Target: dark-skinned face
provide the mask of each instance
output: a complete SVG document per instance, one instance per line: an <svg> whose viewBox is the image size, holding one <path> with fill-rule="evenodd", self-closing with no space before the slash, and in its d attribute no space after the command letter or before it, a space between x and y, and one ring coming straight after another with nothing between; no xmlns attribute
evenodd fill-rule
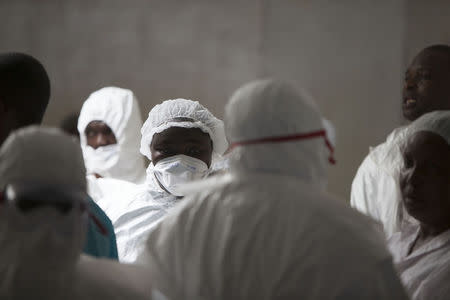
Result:
<svg viewBox="0 0 450 300"><path fill-rule="evenodd" d="M110 145L118 143L117 142L116 138L112 130L108 125L101 121L91 121L86 128L85 133L87 141L87 145L88 145L95 149L105 146Z"/></svg>
<svg viewBox="0 0 450 300"><path fill-rule="evenodd" d="M409 140L403 152L404 166L400 175L400 187L402 195L403 203L408 213L423 224L437 230L450 228L450 147L442 137L436 134L425 131L421 131L412 136Z"/></svg>
<svg viewBox="0 0 450 300"><path fill-rule="evenodd" d="M152 155L152 161L155 166L162 159L173 156L183 154L187 156L193 157L205 162L208 167L210 167L212 155L212 141L209 135L197 128L190 128L172 127L162 132L154 135L150 146L150 150Z"/></svg>
<svg viewBox="0 0 450 300"><path fill-rule="evenodd" d="M425 49L416 56L406 72L403 93L403 97L402 108L404 117L411 121L416 119L425 113L437 110L446 110L450 109L450 57L439 51L435 50L429 50Z"/></svg>

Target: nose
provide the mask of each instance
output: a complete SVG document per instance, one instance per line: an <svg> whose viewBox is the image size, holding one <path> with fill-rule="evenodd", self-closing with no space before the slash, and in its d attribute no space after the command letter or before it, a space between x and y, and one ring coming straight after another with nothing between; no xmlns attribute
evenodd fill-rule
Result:
<svg viewBox="0 0 450 300"><path fill-rule="evenodd" d="M108 140L106 136L102 134L98 134L96 137L96 143L97 147L105 146L108 145Z"/></svg>
<svg viewBox="0 0 450 300"><path fill-rule="evenodd" d="M406 78L404 84L404 88L408 90L411 89L415 88L417 84L415 79L413 78Z"/></svg>

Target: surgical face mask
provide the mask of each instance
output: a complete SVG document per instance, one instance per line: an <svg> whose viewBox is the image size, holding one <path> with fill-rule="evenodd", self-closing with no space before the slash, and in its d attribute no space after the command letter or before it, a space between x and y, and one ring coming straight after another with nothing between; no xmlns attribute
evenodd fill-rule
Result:
<svg viewBox="0 0 450 300"><path fill-rule="evenodd" d="M105 146L99 147L95 149L90 146L86 146L83 153L86 167L88 174L92 174L96 173L103 176L118 163L119 157L119 144L112 144Z"/></svg>
<svg viewBox="0 0 450 300"><path fill-rule="evenodd" d="M182 192L179 189L181 185L204 178L207 174L208 170L206 163L198 159L184 155L176 155L158 161L153 169L154 175L160 184L170 193L176 196L183 196Z"/></svg>

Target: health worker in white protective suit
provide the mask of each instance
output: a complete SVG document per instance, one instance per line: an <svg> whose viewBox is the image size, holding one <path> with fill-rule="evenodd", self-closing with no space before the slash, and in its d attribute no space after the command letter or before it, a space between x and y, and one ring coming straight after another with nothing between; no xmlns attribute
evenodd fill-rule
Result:
<svg viewBox="0 0 450 300"><path fill-rule="evenodd" d="M382 224L387 238L400 230L402 226L416 222L406 212L402 204L398 180L402 161L402 157L399 145L401 141L405 139L406 126L395 129L388 137L385 142L369 150L371 151L364 160L358 170L352 184L351 195L351 206L361 212L370 216ZM444 45L435 45L423 49L413 60L406 72L403 89L402 104L403 116L409 121L413 121L427 112L450 109L450 51L450 46Z"/></svg>
<svg viewBox="0 0 450 300"><path fill-rule="evenodd" d="M125 195L133 190L135 184L143 183L145 179L145 168L144 159L139 152L140 134L142 123L138 102L132 91L115 87L106 87L92 93L83 105L78 121L78 130L80 134L80 140L88 177L88 189L91 196L103 209L113 201L117 201L117 194ZM103 202L99 202L101 198Z"/></svg>
<svg viewBox="0 0 450 300"><path fill-rule="evenodd" d="M97 259L81 254L84 243L88 218L92 217L87 200L85 172L81 150L74 141L59 130L35 127L28 127L15 132L6 140L0 151L0 298L5 300L42 299L96 299L151 299L152 292L148 280L148 274L146 270L137 266L124 265L108 259Z"/></svg>
<svg viewBox="0 0 450 300"><path fill-rule="evenodd" d="M124 262L134 262L149 233L165 214L180 201L184 195L179 189L183 184L202 179L207 176L216 160L218 161L228 146L225 136L223 122L216 117L198 102L184 99L166 100L152 109L141 131L142 135L140 152L152 161L147 170L147 176L145 184L137 194L133 195L133 200L118 204L107 210L112 219L116 231L119 259Z"/></svg>
<svg viewBox="0 0 450 300"><path fill-rule="evenodd" d="M417 220L416 224L412 224L402 227L401 231L394 234L389 241L389 247L392 252L397 270L412 300L445 300L450 299L450 287L448 283L450 279L450 149L450 111L434 111L426 114L414 121L408 128L401 147L403 160L399 179L403 205L410 216Z"/></svg>
<svg viewBox="0 0 450 300"><path fill-rule="evenodd" d="M230 174L220 178L210 178L208 183L200 183L199 192L189 196L160 223L149 236L144 250L137 262L148 266L154 286L172 299L367 299L407 299L402 286L394 271L390 255L385 246L382 234L370 219L346 206L344 202L325 193L327 164L332 160L332 148L328 142L320 114L312 101L303 93L299 93L289 84L271 80L261 80L245 85L235 93L226 107L225 123L227 136L232 148Z"/></svg>

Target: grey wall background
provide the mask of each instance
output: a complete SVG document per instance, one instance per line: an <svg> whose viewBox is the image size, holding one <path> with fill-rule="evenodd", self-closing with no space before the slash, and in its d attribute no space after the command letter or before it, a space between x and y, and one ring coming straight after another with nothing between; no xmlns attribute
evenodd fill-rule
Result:
<svg viewBox="0 0 450 300"><path fill-rule="evenodd" d="M285 0L194 0L190 1L176 0L92 0L88 1L28 0L0 1L0 51L23 51L33 55L42 61L48 70L52 81L52 96L45 122L54 126L68 113L79 110L83 101L94 91L104 86L113 85L133 89L140 101L145 116L152 106L166 99L181 97L199 100L219 116L223 116L223 108L230 94L243 83L256 78L273 76L292 80L300 87L308 89L317 101L325 116L335 124L338 134L337 165L330 169L330 190L347 200L352 179L369 146L382 142L388 133L403 122L400 111L400 93L405 66L420 49L427 45L437 43L450 43L450 5L447 1L391 0L347 0L337 1Z"/></svg>

